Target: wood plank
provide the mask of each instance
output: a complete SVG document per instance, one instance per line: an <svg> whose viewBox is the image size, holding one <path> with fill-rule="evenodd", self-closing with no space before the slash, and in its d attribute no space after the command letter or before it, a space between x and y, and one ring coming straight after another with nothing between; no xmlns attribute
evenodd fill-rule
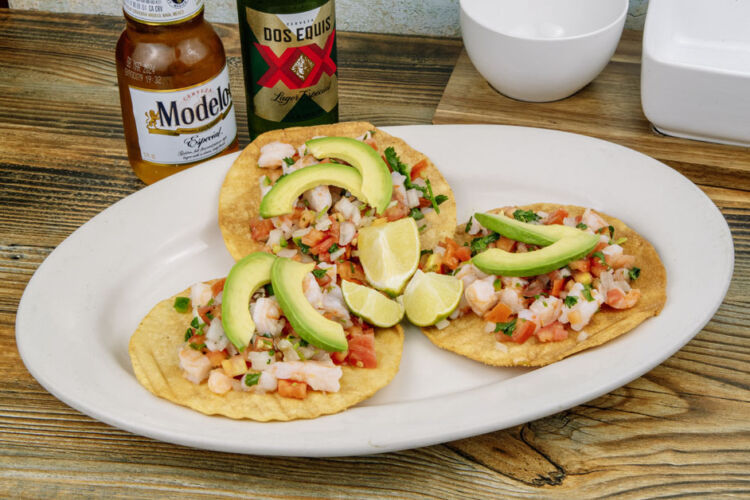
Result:
<svg viewBox="0 0 750 500"><path fill-rule="evenodd" d="M750 191L750 149L664 136L656 132L643 114L640 101L640 32L626 30L613 60L597 79L572 97L552 103L529 103L513 100L495 91L478 73L464 50L461 54L433 118L433 123L496 123L557 129L600 138L626 146L663 161L696 182L703 185Z"/></svg>

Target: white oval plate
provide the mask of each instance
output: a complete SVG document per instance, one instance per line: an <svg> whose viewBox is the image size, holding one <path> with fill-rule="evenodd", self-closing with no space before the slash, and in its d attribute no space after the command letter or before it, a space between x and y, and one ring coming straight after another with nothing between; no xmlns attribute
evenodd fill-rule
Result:
<svg viewBox="0 0 750 500"><path fill-rule="evenodd" d="M218 190L235 155L211 161L152 185L116 203L79 228L42 263L25 290L17 313L16 336L20 353L31 374L57 398L92 417L131 432L182 445L229 452L297 456L336 456L384 452L433 444L505 428L558 412L602 395L642 375L681 348L709 321L724 298L733 269L733 244L727 224L714 204L690 181L662 163L623 147L588 137L547 130L504 126L391 126L385 129L431 157L453 187L459 208L458 221L465 221L471 213L505 205L546 201L590 206L623 220L654 244L668 270L668 303L661 314L614 341L540 369L491 368L436 348L415 328L408 326L401 370L391 384L367 401L340 414L286 423L258 423L204 415L154 396L136 382L128 355L128 339L144 315L159 301L199 281L226 275L233 262L223 244L217 222Z"/></svg>

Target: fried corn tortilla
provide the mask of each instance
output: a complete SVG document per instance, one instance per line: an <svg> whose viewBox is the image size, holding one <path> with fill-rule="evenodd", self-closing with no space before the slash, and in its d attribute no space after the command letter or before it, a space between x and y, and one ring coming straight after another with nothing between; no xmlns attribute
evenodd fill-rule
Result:
<svg viewBox="0 0 750 500"><path fill-rule="evenodd" d="M577 332L572 332L568 339L556 342L541 343L533 336L522 344L506 342L507 352L498 347L493 333L485 333L485 320L472 313L468 314L450 322L449 326L442 330L432 327L421 329L436 346L487 364L497 366L544 366L586 349L603 344L631 330L648 318L659 314L666 301L666 272L657 252L651 244L620 220L597 212L614 227L616 236L628 238L623 245L625 253L636 256L636 266L641 268L641 274L634 286L642 291L640 299L633 308L622 310L604 308L594 315L591 322L583 329L589 335L585 340L577 342ZM520 208L551 213L561 205L541 203ZM471 240L472 236L465 234L463 223L457 229L454 239L460 244ZM581 215L585 209L581 207L565 206L571 216ZM500 208L489 212L498 213Z"/></svg>
<svg viewBox="0 0 750 500"><path fill-rule="evenodd" d="M386 329L376 329L375 344L378 366L370 369L342 366L343 373L339 392L327 393L308 391L307 397L303 400L281 397L278 393L256 394L249 392L230 391L222 396L209 391L206 383L196 385L184 378L178 360L178 353L184 342L184 335L193 315L186 313L179 313L173 307L175 296L190 296L188 290L159 303L144 318L131 338L129 345L129 355L137 379L144 387L157 396L209 415L221 415L236 419L248 419L260 421L285 421L318 417L322 415L337 413L368 398L391 381L398 370L402 352L404 335L400 325Z"/></svg>
<svg viewBox="0 0 750 500"><path fill-rule="evenodd" d="M444 194L449 198L439 206L440 214L433 212L426 214L427 229L420 234L422 249L431 248L441 240L452 235L456 224L456 206L454 196L447 182L435 166L426 156L410 147L406 142L385 132L366 122L344 122L339 124L291 128L273 131L262 134L246 147L230 169L222 185L219 200L219 223L225 244L232 257L238 260L251 252L263 250L264 245L251 238L250 221L259 218L260 194L259 179L271 169L257 167L261 147L269 143L279 141L298 147L311 138L318 136L331 136L358 137L369 131L375 131L374 139L381 154L389 147L393 147L403 163L411 166L424 159L428 165L424 170L425 177L430 180L434 195Z"/></svg>

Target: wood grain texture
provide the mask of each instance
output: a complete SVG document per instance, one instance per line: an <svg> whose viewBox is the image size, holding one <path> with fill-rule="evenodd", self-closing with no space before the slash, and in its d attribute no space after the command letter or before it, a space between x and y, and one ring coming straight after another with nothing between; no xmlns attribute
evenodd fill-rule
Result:
<svg viewBox="0 0 750 500"><path fill-rule="evenodd" d="M665 136L655 131L642 112L640 98L640 75L641 31L626 30L611 62L593 82L574 95L564 100L548 103L525 103L506 97L494 90L475 69L466 52L462 51L433 119L433 123L495 123L557 129L597 137L629 147L665 162L699 184L750 191L750 148L693 141Z"/></svg>
<svg viewBox="0 0 750 500"><path fill-rule="evenodd" d="M207 452L154 441L102 424L68 407L41 388L22 365L14 341L15 312L25 285L46 256L70 233L101 210L144 186L132 174L126 159L115 80L113 50L123 22L117 18L5 11L0 13L0 375L0 498L61 498L77 496L117 498L228 497L281 498L499 498L503 497L598 498L609 495L627 498L682 496L743 497L750 495L750 203L748 193L709 175L712 160L729 175L740 171L742 151L686 143L681 154L706 193L721 209L732 229L736 253L735 274L725 300L715 317L686 347L640 379L588 403L521 426L442 445L366 457L327 459L269 458ZM461 49L459 41L341 33L339 49L342 119L364 119L380 125L430 122ZM217 25L227 49L242 145L247 143L237 27ZM627 139L641 122L629 100L609 126ZM579 127L578 117L559 111L546 117L514 115L538 126ZM618 52L614 66L637 72L638 45L625 43Z"/></svg>

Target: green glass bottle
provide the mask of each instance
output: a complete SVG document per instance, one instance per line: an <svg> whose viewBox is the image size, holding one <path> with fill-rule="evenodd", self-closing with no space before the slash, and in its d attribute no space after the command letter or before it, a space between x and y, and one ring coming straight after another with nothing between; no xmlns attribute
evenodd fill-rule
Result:
<svg viewBox="0 0 750 500"><path fill-rule="evenodd" d="M338 98L334 0L237 0L247 105L248 125L251 138L269 130L290 127L333 123L338 121Z"/></svg>

